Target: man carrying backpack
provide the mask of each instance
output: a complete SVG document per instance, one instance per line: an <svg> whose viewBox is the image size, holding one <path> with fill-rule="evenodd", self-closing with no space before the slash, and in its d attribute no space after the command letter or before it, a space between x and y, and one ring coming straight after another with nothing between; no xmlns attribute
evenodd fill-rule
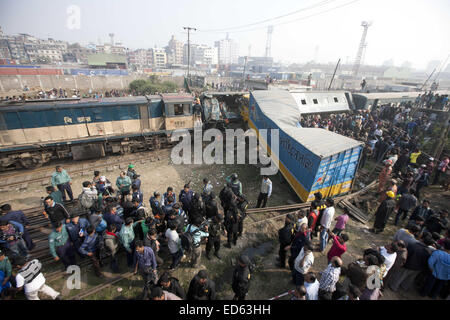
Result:
<svg viewBox="0 0 450 320"><path fill-rule="evenodd" d="M86 181L82 183L82 192L79 196L79 202L81 205L83 209L88 210L92 212L96 207L98 204L98 193L96 188L88 181Z"/></svg>
<svg viewBox="0 0 450 320"><path fill-rule="evenodd" d="M201 256L202 251L201 244L201 239L209 236L208 230L208 226L205 226L205 231L200 230L200 225L202 224L202 220L199 216L198 218L194 220L192 224L187 225L185 233L192 235L192 246L193 244L192 253L192 257L191 261L192 267L196 268L199 267L199 263Z"/></svg>

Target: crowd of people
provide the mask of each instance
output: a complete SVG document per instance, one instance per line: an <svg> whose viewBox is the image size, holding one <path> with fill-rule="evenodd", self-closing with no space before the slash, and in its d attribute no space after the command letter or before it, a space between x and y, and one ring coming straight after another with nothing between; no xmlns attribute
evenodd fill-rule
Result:
<svg viewBox="0 0 450 320"><path fill-rule="evenodd" d="M448 190L449 157L445 155L439 160L427 156L421 149L419 136L427 136L437 124L436 116L414 115L410 104L397 107L386 105L371 111L323 116L306 116L301 119L301 127L319 127L360 140L365 144L360 161L360 169L370 160L383 166L378 175L377 199L379 203L374 216L373 233L383 234L391 216L398 229L393 237L383 246L366 248L359 259L345 266L341 258L353 240L345 231L350 212L345 207L343 214L336 216L334 200L317 193L308 210L286 215L284 227L278 231L280 245L278 257L278 267L286 269L286 260L292 275L292 281L296 287L292 300L378 300L384 290L409 290L415 286L421 295L435 298L448 296L450 273L450 233L447 208L432 209L432 199L423 198L422 189L432 184L441 184ZM234 247L242 233L248 202L237 174L227 176L217 198L209 178L204 178L201 192L193 191L187 182L177 195L173 187L168 187L165 192L154 191L148 199L144 197L141 180L134 165L129 164L127 171L122 171L114 183L96 170L92 180L83 182L77 209L69 209L67 204L75 201L71 186L72 180L65 170L58 166L53 174L44 199L44 214L52 228L49 238L49 250L52 257L66 268L89 258L97 276L102 277L103 261L108 260L112 271L119 273L121 252L125 252L127 268L141 275L144 282L141 298L176 300L181 299L204 300L216 299L214 282L200 263L203 247L207 259L221 259L221 235L226 235L226 248ZM27 230L28 221L22 211L13 211L9 203L1 206L0 227L0 288L5 296L23 288L28 299L37 299L39 291L59 300L60 294L45 284L39 259L29 259L34 244ZM235 299L245 299L249 289L253 262L244 254L237 259L232 282ZM186 295L178 280L170 273L182 264L201 269L191 282ZM265 207L272 194L272 183L268 176L263 176L256 207ZM314 251L326 253L328 265L320 272L314 271Z"/></svg>
<svg viewBox="0 0 450 320"><path fill-rule="evenodd" d="M349 236L342 232L348 219L348 210L344 207L344 214L337 217L334 229L330 231L335 212L333 199L322 199L322 194L318 193L309 210L296 217L290 214L286 218L285 225L279 232L280 249L279 254L280 267L285 267L286 253L290 251L289 265L296 288L293 299L347 299L378 300L386 287L395 292L400 289L409 290L416 286L420 295L434 298L438 296L447 297L449 293L448 280L450 280L450 228L447 209L433 210L429 199L423 198L421 190L428 185L442 183L444 188L448 191L448 181L449 157L445 154L439 161L426 155L421 151L418 136L426 136L433 130L437 119L436 114L430 116L422 115L413 117L411 104L399 106L386 105L371 111L361 111L355 114L319 115L302 117L300 126L322 128L362 141L365 145L360 162L361 169L369 159L384 166L378 176L378 197L379 205L375 213L374 225L370 231L376 234L383 232L391 216L394 217L394 225L400 227L389 243L382 247L365 249L361 258L346 267L342 265L341 256L348 250ZM330 239L332 244L327 254L328 265L319 278L311 269L314 263L313 250L324 251ZM435 107L436 103L447 102L443 96L428 94L422 96L422 105ZM317 248L313 247L312 241L317 235L319 242ZM375 278L380 280L379 285L374 285Z"/></svg>
<svg viewBox="0 0 450 320"><path fill-rule="evenodd" d="M248 202L242 190L242 185L236 173L227 177L217 199L211 183L206 177L203 181L203 187L200 193L194 192L187 182L177 196L172 186L164 192L154 191L149 199L144 198L140 176L132 163L126 171L121 171L114 184L98 171L94 172L93 180L82 182L82 192L78 197L76 207L70 207L74 201L71 176L59 165L51 177L51 185L46 188L47 195L43 200L45 218L52 230L48 238L49 254L66 269L89 258L96 276L103 278L103 261L108 261L113 273L120 273L120 252L125 252L127 266L136 274L140 274L145 283L140 299L174 299L215 300L214 282L208 278L206 268L199 263L204 248L207 259L221 259L221 235L227 235L226 248L234 247L242 233ZM22 211L13 211L9 203L1 206L0 227L0 282L3 296L14 295L23 288L27 299L37 299L39 292L60 300L60 294L45 284L41 262L30 253L34 246L27 230L29 223ZM245 299L249 286L252 263L244 254L237 259L232 284L236 299ZM172 277L170 272L179 267L181 263L194 268L201 269L191 282L186 294L176 278ZM265 206L273 190L269 177L263 177L257 206ZM225 214L219 214L219 200ZM17 276L11 275L14 269Z"/></svg>
<svg viewBox="0 0 450 320"><path fill-rule="evenodd" d="M14 95L10 96L0 97L0 101L19 101L36 100L53 99L76 98L91 98L98 99L112 97L122 97L129 96L129 93L123 90L112 89L112 90L102 92L100 91L94 91L90 89L86 92L82 93L80 90L76 89L68 90L60 88L54 88L48 91L44 90L41 90L35 94L24 93L20 95ZM25 92L30 91L28 90L24 90Z"/></svg>

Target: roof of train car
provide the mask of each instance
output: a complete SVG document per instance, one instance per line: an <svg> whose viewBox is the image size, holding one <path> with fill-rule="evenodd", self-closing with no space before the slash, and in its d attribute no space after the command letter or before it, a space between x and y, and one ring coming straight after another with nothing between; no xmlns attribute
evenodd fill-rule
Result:
<svg viewBox="0 0 450 320"><path fill-rule="evenodd" d="M423 94L423 92L372 92L370 93L353 93L353 95L359 95L365 97L370 100L379 99L391 99L412 98L416 98L419 94Z"/></svg>
<svg viewBox="0 0 450 320"><path fill-rule="evenodd" d="M82 99L78 100L66 101L60 101L44 100L41 102L37 102L14 104L7 104L4 106L0 106L0 112L21 111L28 111L51 110L62 107L76 108L87 107L94 107L100 105L106 106L111 105L115 105L119 103L126 105L133 104L146 103L150 100L162 100L161 96L155 95L151 96L143 96L121 97L115 97L95 99L91 98Z"/></svg>
<svg viewBox="0 0 450 320"><path fill-rule="evenodd" d="M300 128L296 126L300 117L300 113L297 104L292 96L286 91L253 91L252 94L256 101L262 112L286 133L319 157L324 158L358 146L362 145L362 142L335 133L324 129L314 128Z"/></svg>

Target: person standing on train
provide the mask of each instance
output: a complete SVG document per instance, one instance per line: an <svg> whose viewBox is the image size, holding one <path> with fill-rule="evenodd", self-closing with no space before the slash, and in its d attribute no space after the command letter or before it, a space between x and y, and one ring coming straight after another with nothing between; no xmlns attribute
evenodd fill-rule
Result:
<svg viewBox="0 0 450 320"><path fill-rule="evenodd" d="M63 201L66 202L66 196L65 191L69 197L71 202L74 200L73 195L73 193L71 187L71 179L67 172L60 166L56 166L56 171L52 174L51 181L53 187L55 191L57 190L61 191L62 195Z"/></svg>

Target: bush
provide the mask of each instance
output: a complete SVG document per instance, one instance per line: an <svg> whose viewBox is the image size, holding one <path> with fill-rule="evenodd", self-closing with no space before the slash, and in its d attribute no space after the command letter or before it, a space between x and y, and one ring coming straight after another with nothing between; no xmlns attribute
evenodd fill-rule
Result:
<svg viewBox="0 0 450 320"><path fill-rule="evenodd" d="M159 82L156 77L152 76L151 78L147 80L141 79L132 81L129 86L131 92L136 95L149 95L157 93L167 93L176 92L178 86L173 82L169 81Z"/></svg>

